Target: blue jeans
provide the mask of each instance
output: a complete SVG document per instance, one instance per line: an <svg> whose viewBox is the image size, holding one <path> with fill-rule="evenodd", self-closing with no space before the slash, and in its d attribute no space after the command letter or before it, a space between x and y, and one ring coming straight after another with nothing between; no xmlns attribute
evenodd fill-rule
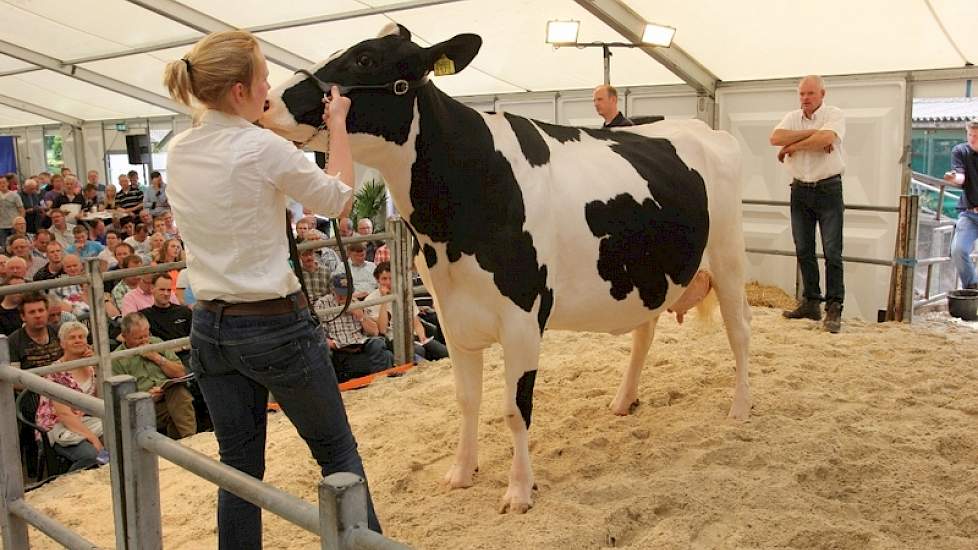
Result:
<svg viewBox="0 0 978 550"><path fill-rule="evenodd" d="M970 256L978 236L978 214L968 211L963 211L959 215L951 245L951 257L963 287L978 283L975 266Z"/></svg>
<svg viewBox="0 0 978 550"><path fill-rule="evenodd" d="M308 308L273 316L228 316L196 307L193 316L191 366L209 409L218 442L222 462L259 479L264 475L268 391L272 392L280 406L309 447L324 476L339 472L351 472L366 478L343 404L325 340L313 321ZM219 548L226 550L261 549L262 525L260 508L222 489L218 494L218 526ZM379 533L380 527L368 492L368 526Z"/></svg>
<svg viewBox="0 0 978 550"><path fill-rule="evenodd" d="M51 444L54 451L68 460L71 464L68 471L71 472L90 468L98 466L97 458L98 452L92 443L84 440L77 444L70 446L65 446L58 444Z"/></svg>
<svg viewBox="0 0 978 550"><path fill-rule="evenodd" d="M792 184L790 202L792 233L795 245L797 260L801 271L804 290L803 294L806 299L822 300L819 271L816 256L815 228L817 223L821 235L826 267L826 301L843 303L844 296L843 263L842 259L843 239L843 215L844 209L841 177L836 180L810 187Z"/></svg>

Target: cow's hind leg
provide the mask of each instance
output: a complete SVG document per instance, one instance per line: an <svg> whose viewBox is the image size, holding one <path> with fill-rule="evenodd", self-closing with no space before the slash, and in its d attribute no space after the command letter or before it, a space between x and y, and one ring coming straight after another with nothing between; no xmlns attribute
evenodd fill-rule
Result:
<svg viewBox="0 0 978 550"><path fill-rule="evenodd" d="M452 344L449 338L448 346L455 380L456 396L461 415L461 423L459 441L454 465L444 478L451 488L470 487L473 483L473 476L478 467L478 444L477 437L479 412L482 394L482 383L483 357L482 350L473 351L460 349Z"/></svg>
<svg viewBox="0 0 978 550"><path fill-rule="evenodd" d="M616 415L627 416L638 403L637 394L640 375L648 355L658 318L656 317L632 331L632 337L633 341L629 365L624 375L616 396L611 405L611 410Z"/></svg>
<svg viewBox="0 0 978 550"><path fill-rule="evenodd" d="M517 385L516 402L527 429L529 429L531 423L533 399L533 394L537 372L537 369L524 373L520 378Z"/></svg>
<svg viewBox="0 0 978 550"><path fill-rule="evenodd" d="M536 326L525 327L507 327L501 342L504 350L505 376L506 387L504 395L503 412L505 421L513 435L513 460L510 473L509 485L501 503L500 512L510 512L525 513L532 505L532 489L534 481L529 451L528 426L517 403L517 389L523 374L537 370L541 337Z"/></svg>
<svg viewBox="0 0 978 550"><path fill-rule="evenodd" d="M742 252L740 256L734 255L712 259L714 277L713 281L730 346L736 362L734 397L728 417L739 420L748 420L751 408L751 400L748 376L748 368L751 312L746 298ZM740 247L732 250L743 250L742 243Z"/></svg>

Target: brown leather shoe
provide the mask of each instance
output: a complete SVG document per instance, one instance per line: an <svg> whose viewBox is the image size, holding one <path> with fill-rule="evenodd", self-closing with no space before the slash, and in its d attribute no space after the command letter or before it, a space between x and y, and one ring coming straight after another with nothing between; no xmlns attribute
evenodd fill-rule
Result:
<svg viewBox="0 0 978 550"><path fill-rule="evenodd" d="M803 299L794 310L787 310L783 312L783 317L790 319L810 319L818 321L822 318L820 301L812 299Z"/></svg>
<svg viewBox="0 0 978 550"><path fill-rule="evenodd" d="M841 329L841 321L842 303L833 301L826 304L825 313L825 318L823 324L824 329L828 332L833 333L839 333Z"/></svg>

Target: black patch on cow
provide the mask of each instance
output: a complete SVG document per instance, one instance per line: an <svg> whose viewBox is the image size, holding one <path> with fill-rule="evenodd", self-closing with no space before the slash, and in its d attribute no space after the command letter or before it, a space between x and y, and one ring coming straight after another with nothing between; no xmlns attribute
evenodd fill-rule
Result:
<svg viewBox="0 0 978 550"><path fill-rule="evenodd" d="M581 129L576 127L564 126L560 126L542 122L540 121L534 121L538 127L554 139L563 144L570 141L580 141L580 137Z"/></svg>
<svg viewBox="0 0 978 550"><path fill-rule="evenodd" d="M543 138L534 126L533 122L528 119L504 112L504 116L510 124L516 136L522 152L531 166L537 167L545 165L549 162L550 156L550 150Z"/></svg>
<svg viewBox="0 0 978 550"><path fill-rule="evenodd" d="M437 255L435 249L426 243L423 247L423 251L425 259L426 264L429 269L433 268L437 262Z"/></svg>
<svg viewBox="0 0 978 550"><path fill-rule="evenodd" d="M553 289L547 288L544 293L541 293L541 300L540 307L538 311L538 322L541 335L543 334L553 306ZM546 277L546 266L543 266L544 274L544 280Z"/></svg>
<svg viewBox="0 0 978 550"><path fill-rule="evenodd" d="M666 275L676 284L687 285L700 265L709 232L709 223L707 195L704 181L700 174L683 163L672 143L665 139L649 138L626 132L615 132L584 129L592 137L615 142L609 148L629 162L647 183L653 199L644 199L640 204L630 194L620 194L607 201L592 201L585 206L585 217L593 234L601 239L597 269L601 277L612 284L610 293L616 300L624 300L633 289L637 289L644 305L651 310L662 306L668 286Z"/></svg>
<svg viewBox="0 0 978 550"><path fill-rule="evenodd" d="M547 268L539 264L531 235L523 229L526 217L522 194L510 164L495 147L492 135L481 114L453 100L432 86L427 86L419 92L420 131L416 143L416 160L412 166L410 196L413 211L410 217L411 225L434 242L445 243L448 262L456 262L464 254L473 256L481 268L490 273L499 292L525 311L530 312L537 298L541 296L541 307L552 304L552 290L547 287Z"/></svg>
<svg viewBox="0 0 978 550"><path fill-rule="evenodd" d="M524 373L518 381L516 396L516 403L528 430L531 423L533 400L533 391L537 374L537 370L533 370Z"/></svg>

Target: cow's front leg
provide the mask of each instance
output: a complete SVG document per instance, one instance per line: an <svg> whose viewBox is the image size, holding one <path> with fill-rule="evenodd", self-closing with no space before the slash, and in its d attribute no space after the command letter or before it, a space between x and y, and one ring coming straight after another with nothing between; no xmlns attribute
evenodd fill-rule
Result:
<svg viewBox="0 0 978 550"><path fill-rule="evenodd" d="M500 513L509 512L524 513L532 507L532 490L534 479L529 453L528 428L520 408L517 403L517 390L519 383L525 372L537 370L539 358L540 336L537 328L531 325L522 329L519 334L512 334L517 330L510 330L509 336L504 336L503 341L506 384L503 407L505 421L513 435L513 460L511 468L508 488L501 503Z"/></svg>
<svg viewBox="0 0 978 550"><path fill-rule="evenodd" d="M633 341L629 365L624 375L616 396L611 405L611 410L615 415L624 416L629 415L638 402L637 396L640 374L646 360L654 334L658 315L647 323L639 326L632 333Z"/></svg>
<svg viewBox="0 0 978 550"><path fill-rule="evenodd" d="M451 488L472 487L474 474L478 468L478 443L477 439L478 419L482 393L482 385L483 355L482 350L474 351L460 349L452 344L449 338L448 346L455 380L456 396L461 415L461 421L459 441L454 464L444 478Z"/></svg>

